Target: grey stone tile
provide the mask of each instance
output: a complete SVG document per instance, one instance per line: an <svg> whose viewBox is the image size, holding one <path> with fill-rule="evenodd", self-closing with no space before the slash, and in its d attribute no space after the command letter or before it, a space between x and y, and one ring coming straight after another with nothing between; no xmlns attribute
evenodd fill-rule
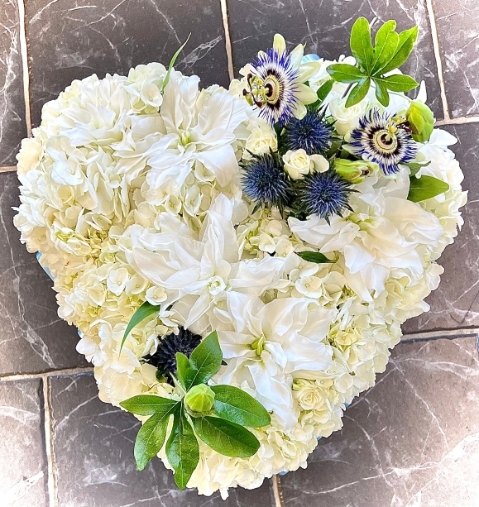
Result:
<svg viewBox="0 0 479 507"><path fill-rule="evenodd" d="M435 13L439 41L443 63L446 92L451 116L456 117L479 114L479 61L478 57L479 47L479 3L475 0L463 0L459 1L443 0L432 0Z"/></svg>
<svg viewBox="0 0 479 507"><path fill-rule="evenodd" d="M16 165L15 157L21 139L26 136L25 107L23 93L23 82L22 65L20 49L18 8L16 0L8 0L0 3L0 166Z"/></svg>
<svg viewBox="0 0 479 507"><path fill-rule="evenodd" d="M41 380L27 380L11 382L13 381L0 382L0 482L1 486L0 505L4 507L24 507L28 505L39 507L45 507L49 506L47 484L47 468L43 433L42 392Z"/></svg>
<svg viewBox="0 0 479 507"><path fill-rule="evenodd" d="M18 205L18 182L16 173L0 173L0 328L2 332L0 338L0 374L13 373L28 373L87 365L86 360L75 351L75 345L79 339L75 328L69 326L58 317L56 300L51 281L39 265L34 255L28 253L19 240L20 235L13 225L13 217L15 213L11 208Z"/></svg>
<svg viewBox="0 0 479 507"><path fill-rule="evenodd" d="M342 54L349 54L349 35L351 26L359 16L364 16L371 21L376 17L382 21L396 19L400 31L416 24L420 27L420 39L414 54L402 70L410 74L418 80L425 80L429 96L429 103L438 118L443 117L436 66L427 12L423 1L411 0L393 0L386 2L382 0L357 0L351 1L333 0L243 0L229 2L230 22L236 72L254 57L259 50L270 47L275 33L281 33L290 44L306 43L306 52L313 52L325 58L336 59Z"/></svg>
<svg viewBox="0 0 479 507"><path fill-rule="evenodd" d="M45 102L54 98L74 79L81 79L95 73L102 77L107 73L127 73L128 69L139 64L157 61L167 65L174 53L191 32L191 38L183 53L179 58L177 68L187 74L198 73L203 86L218 83L224 85L228 84L227 62L220 4L218 0L150 0L139 2L131 2L123 0L64 0L60 2L47 0L32 0L26 3L27 34L30 44L31 91L34 125L39 124L41 107Z"/></svg>
<svg viewBox="0 0 479 507"><path fill-rule="evenodd" d="M154 507L166 505L172 507L270 507L270 493L267 481L259 490L249 491L239 489L231 490L229 498L224 503L217 494L210 497L200 496L193 490L179 491L174 484L172 472L165 469L160 460L154 459L142 473L136 470L133 454L134 441L140 425L132 415L101 402L97 396L97 387L93 376L83 376L51 378L51 387L54 428L54 450L57 466L59 507L110 507L131 506Z"/></svg>
<svg viewBox="0 0 479 507"><path fill-rule="evenodd" d="M394 350L386 373L380 376L376 385L352 403L344 416L344 428L327 439L322 439L310 458L308 469L285 475L282 480L286 507L419 507L423 506L452 507L476 507L479 494L479 418L479 361L474 339L463 339L402 343Z"/></svg>
<svg viewBox="0 0 479 507"><path fill-rule="evenodd" d="M465 175L463 186L468 192L468 203L463 209L464 225L453 245L448 246L438 262L444 267L445 271L441 278L441 285L425 300L430 304L431 308L429 312L407 322L403 327L404 332L414 332L437 329L451 329L462 327L479 326L479 261L478 257L479 245L479 174L477 170L479 163L479 123L472 123L463 125L443 127L459 139L458 143L451 147L460 163Z"/></svg>

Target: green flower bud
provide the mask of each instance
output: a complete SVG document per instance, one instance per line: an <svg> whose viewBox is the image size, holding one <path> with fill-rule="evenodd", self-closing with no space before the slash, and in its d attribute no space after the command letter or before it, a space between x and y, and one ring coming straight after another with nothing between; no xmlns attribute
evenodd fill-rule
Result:
<svg viewBox="0 0 479 507"><path fill-rule="evenodd" d="M419 142L423 143L429 140L434 127L434 117L430 107L419 101L412 101L409 108L406 113L406 117L411 129L413 139Z"/></svg>
<svg viewBox="0 0 479 507"><path fill-rule="evenodd" d="M345 179L355 184L362 182L364 179L372 173L378 170L378 166L376 163L363 160L354 161L338 158L334 160L334 168L337 173Z"/></svg>
<svg viewBox="0 0 479 507"><path fill-rule="evenodd" d="M186 406L190 414L195 415L204 415L211 412L214 406L215 393L211 389L211 388L204 384L195 386L186 394L185 399Z"/></svg>

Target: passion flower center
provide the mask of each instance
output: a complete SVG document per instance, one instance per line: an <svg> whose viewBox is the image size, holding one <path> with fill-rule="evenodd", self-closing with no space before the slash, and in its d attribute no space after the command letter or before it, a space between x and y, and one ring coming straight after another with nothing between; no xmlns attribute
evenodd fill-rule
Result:
<svg viewBox="0 0 479 507"><path fill-rule="evenodd" d="M376 147L380 150L385 153L394 153L398 147L398 143L397 138L393 129L381 129L374 133L373 137L373 141Z"/></svg>

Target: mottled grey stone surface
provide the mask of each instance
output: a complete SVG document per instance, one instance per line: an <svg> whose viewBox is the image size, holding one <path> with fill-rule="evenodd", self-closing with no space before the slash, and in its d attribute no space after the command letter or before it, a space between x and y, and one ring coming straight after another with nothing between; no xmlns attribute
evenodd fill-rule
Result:
<svg viewBox="0 0 479 507"><path fill-rule="evenodd" d="M26 136L25 111L23 92L23 80L21 56L20 49L18 9L16 0L5 0L0 3L0 166L16 165L15 156L21 139Z"/></svg>
<svg viewBox="0 0 479 507"><path fill-rule="evenodd" d="M381 22L391 19L397 20L399 30L404 30L416 24L420 27L419 42L413 55L402 70L418 80L425 80L428 89L429 103L438 118L442 118L440 91L437 78L437 70L425 2L414 0L353 0L244 0L229 2L231 32L236 72L256 55L259 49L271 47L274 34L280 32L291 45L301 43L306 43L306 53L312 52L328 59L336 59L342 54L349 54L349 35L351 26L360 15L371 21L377 17Z"/></svg>
<svg viewBox="0 0 479 507"><path fill-rule="evenodd" d="M47 477L48 477L43 434L43 422L42 405L43 401L41 380L33 380L0 382L0 483L1 487L0 502L1 507L23 507L27 506L48 507Z"/></svg>
<svg viewBox="0 0 479 507"><path fill-rule="evenodd" d="M441 285L425 300L432 306L429 312L407 322L403 327L405 332L414 332L437 329L451 329L462 327L479 326L479 170L479 123L471 123L462 125L445 127L446 130L458 138L458 143L450 147L455 153L465 175L463 188L468 191L468 202L463 211L464 225L453 244L448 246L438 262L443 266L445 271L441 278Z"/></svg>
<svg viewBox="0 0 479 507"><path fill-rule="evenodd" d="M259 490L249 491L239 489L231 490L228 500L223 502L218 494L211 497L200 496L193 490L179 491L174 483L171 471L165 469L160 460L154 459L142 473L136 470L133 454L134 440L140 424L132 415L101 402L98 398L95 380L91 375L50 378L54 427L54 452L57 465L59 507L123 507L130 506L155 507L161 506L178 507L270 507L270 492L267 480Z"/></svg>
<svg viewBox="0 0 479 507"><path fill-rule="evenodd" d="M345 414L343 429L327 439L321 440L309 460L308 469L285 475L282 480L286 507L427 507L477 507L479 472L478 466L479 444L479 361L474 338L408 343L402 343L396 347L386 373L379 377L376 385L353 402Z"/></svg>
<svg viewBox="0 0 479 507"><path fill-rule="evenodd" d="M40 266L33 254L29 254L19 240L20 234L13 226L14 206L18 206L18 180L14 172L0 174L0 330L0 374L15 373L30 373L62 368L87 365L85 359L76 352L75 345L79 339L76 330L58 317L56 300L51 281Z"/></svg>
<svg viewBox="0 0 479 507"><path fill-rule="evenodd" d="M456 117L479 114L479 2L475 0L462 0L458 1L444 0L433 0L440 47L444 70L444 77L449 108L452 117Z"/></svg>
<svg viewBox="0 0 479 507"><path fill-rule="evenodd" d="M215 83L227 85L228 79L225 43L219 0L181 0L177 1L159 0L130 1L120 0L103 0L99 2L84 0L30 0L26 5L28 22L27 33L31 42L30 49L31 89L34 125L39 124L42 104L54 98L75 79L82 79L94 73L103 78L106 73L127 73L131 67L157 61L167 65L171 57L191 33L190 40L177 61L177 69L188 74L195 73L200 75L202 85L206 86Z"/></svg>

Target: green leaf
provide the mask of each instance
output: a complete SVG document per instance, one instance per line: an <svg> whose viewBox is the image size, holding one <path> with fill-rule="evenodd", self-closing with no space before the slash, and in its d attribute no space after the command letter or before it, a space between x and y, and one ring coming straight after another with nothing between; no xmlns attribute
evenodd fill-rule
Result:
<svg viewBox="0 0 479 507"><path fill-rule="evenodd" d="M410 176L414 176L418 173L421 168L430 165L431 162L430 161L424 164L414 163L412 163L402 164L408 166L410 170Z"/></svg>
<svg viewBox="0 0 479 507"><path fill-rule="evenodd" d="M162 413L170 412L181 402L154 395L137 395L120 403L120 406L131 413L144 416Z"/></svg>
<svg viewBox="0 0 479 507"><path fill-rule="evenodd" d="M359 65L369 73L372 68L374 56L374 53L371 41L370 25L367 19L363 17L359 17L352 27L350 41L350 45L352 53Z"/></svg>
<svg viewBox="0 0 479 507"><path fill-rule="evenodd" d="M336 261L337 260L332 260L328 258L323 254L319 252L305 251L301 251L303 252L296 252L296 254L302 258L304 260L309 261L307 262L322 263L335 263Z"/></svg>
<svg viewBox="0 0 479 507"><path fill-rule="evenodd" d="M192 385L193 380L197 374L197 369L193 368L187 356L179 352L176 353L177 376L179 381L186 391L188 391Z"/></svg>
<svg viewBox="0 0 479 507"><path fill-rule="evenodd" d="M184 489L197 466L199 462L199 444L191 426L185 416L182 414L175 419L171 434L166 445L166 453L168 460L174 471L174 478L175 482L180 489Z"/></svg>
<svg viewBox="0 0 479 507"><path fill-rule="evenodd" d="M399 37L398 33L394 31L396 26L396 21L388 21L381 26L377 32L375 42L375 54L372 72L373 76L380 73L382 68L388 64L396 52L399 42Z"/></svg>
<svg viewBox="0 0 479 507"><path fill-rule="evenodd" d="M390 90L394 92L406 92L411 90L417 87L418 83L411 77L407 75L397 74L389 76L375 79L376 83L381 83Z"/></svg>
<svg viewBox="0 0 479 507"><path fill-rule="evenodd" d="M381 82L376 79L374 81L376 86L376 90L375 93L378 100L385 108L389 105L390 99L388 91L385 85Z"/></svg>
<svg viewBox="0 0 479 507"><path fill-rule="evenodd" d="M408 196L408 200L415 202L419 202L436 196L448 190L449 186L446 182L430 176L425 175L420 178L412 177L410 179L410 188Z"/></svg>
<svg viewBox="0 0 479 507"><path fill-rule="evenodd" d="M124 333L120 347L120 354L127 337L134 327L147 318L155 313L159 313L159 306L152 305L146 300L136 311L133 315Z"/></svg>
<svg viewBox="0 0 479 507"><path fill-rule="evenodd" d="M159 453L165 441L168 423L171 415L178 412L179 403L174 406L174 407L167 411L156 414L150 417L143 425L140 429L137 435L134 448L134 454L138 470L143 470L151 459Z"/></svg>
<svg viewBox="0 0 479 507"><path fill-rule="evenodd" d="M187 390L191 387L198 384L207 382L218 370L220 368L223 356L221 349L219 345L217 333L215 331L209 335L195 348L190 357L190 365L195 371L191 379L191 383L189 386L185 386Z"/></svg>
<svg viewBox="0 0 479 507"><path fill-rule="evenodd" d="M226 385L219 385L210 387L215 394L214 407L215 405L215 414L221 418L240 425L256 428L269 425L271 421L270 415L261 403L245 392L238 388Z"/></svg>
<svg viewBox="0 0 479 507"><path fill-rule="evenodd" d="M331 64L326 69L329 74L334 80L338 82L349 83L354 83L366 77L364 73L359 69L353 65L345 64Z"/></svg>
<svg viewBox="0 0 479 507"><path fill-rule="evenodd" d="M388 63L381 70L382 74L384 74L402 66L406 62L412 51L416 42L418 34L418 27L416 26L404 31L399 34L399 41L398 46L395 53Z"/></svg>
<svg viewBox="0 0 479 507"><path fill-rule="evenodd" d="M199 418L193 418L192 420L195 431L198 437L210 447L217 452L226 456L233 457L248 458L255 454L260 447L260 443L252 433L241 426L223 419L206 416Z"/></svg>
<svg viewBox="0 0 479 507"><path fill-rule="evenodd" d="M191 33L190 33L184 44L182 44L178 50L175 53L171 59L169 64L168 71L164 79L161 90L161 93L163 93L168 83L170 78L171 72L178 57L181 52L184 48L188 42L191 35Z"/></svg>
<svg viewBox="0 0 479 507"><path fill-rule="evenodd" d="M319 101L323 102L326 97L331 91L333 87L334 83L334 82L333 78L323 83L317 92L317 96Z"/></svg>
<svg viewBox="0 0 479 507"><path fill-rule="evenodd" d="M371 83L371 78L364 78L356 84L352 89L349 94L344 107L350 107L358 103L365 98L369 90Z"/></svg>

